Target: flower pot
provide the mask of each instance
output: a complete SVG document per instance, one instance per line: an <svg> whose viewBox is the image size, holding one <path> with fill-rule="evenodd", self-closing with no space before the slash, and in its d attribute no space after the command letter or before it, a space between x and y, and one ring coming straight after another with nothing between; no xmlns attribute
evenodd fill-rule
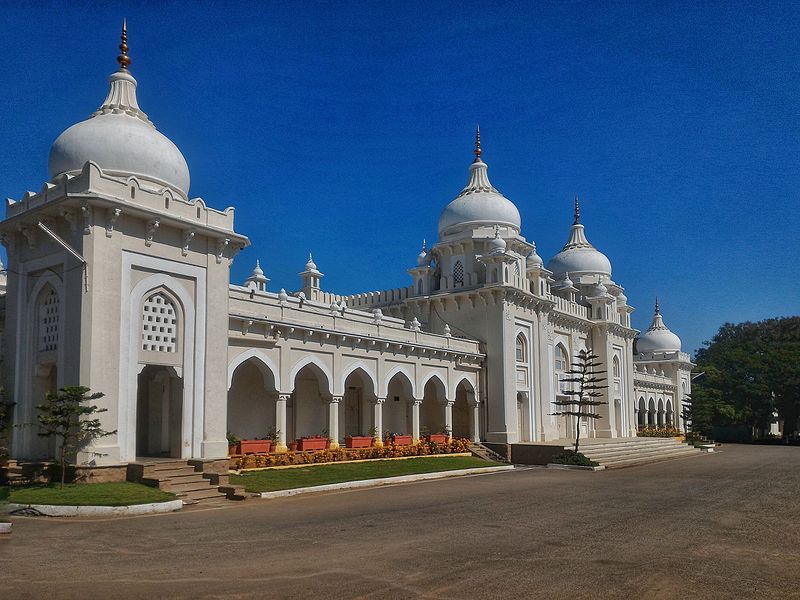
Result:
<svg viewBox="0 0 800 600"><path fill-rule="evenodd" d="M317 450L321 450L326 448L329 442L329 438L317 437L304 437L297 440L297 449L300 451Z"/></svg>
<svg viewBox="0 0 800 600"><path fill-rule="evenodd" d="M390 438L390 442L395 445L402 446L412 445L412 435L392 435Z"/></svg>
<svg viewBox="0 0 800 600"><path fill-rule="evenodd" d="M241 453L245 454L254 453L269 453L272 444L271 440L242 440L239 444Z"/></svg>
<svg viewBox="0 0 800 600"><path fill-rule="evenodd" d="M298 448L298 444L295 440L294 442L290 442L288 446L289 446L289 451L292 452L296 452Z"/></svg>
<svg viewBox="0 0 800 600"><path fill-rule="evenodd" d="M228 454L229 456L242 454L240 444L238 441L237 443L231 444L228 445Z"/></svg>
<svg viewBox="0 0 800 600"><path fill-rule="evenodd" d="M439 444L443 444L447 442L447 434L431 434L426 436L427 441Z"/></svg>
<svg viewBox="0 0 800 600"><path fill-rule="evenodd" d="M372 436L345 436L345 448L367 448L372 446L374 439Z"/></svg>

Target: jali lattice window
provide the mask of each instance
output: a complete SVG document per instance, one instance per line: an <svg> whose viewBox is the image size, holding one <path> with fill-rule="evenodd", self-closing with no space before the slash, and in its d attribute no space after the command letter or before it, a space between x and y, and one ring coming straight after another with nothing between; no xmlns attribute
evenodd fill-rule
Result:
<svg viewBox="0 0 800 600"><path fill-rule="evenodd" d="M455 263L453 270L453 275L454 285L464 285L464 268L462 262L458 259Z"/></svg>
<svg viewBox="0 0 800 600"><path fill-rule="evenodd" d="M43 296L40 301L38 309L38 351L43 352L56 350L58 345L59 313L59 298L57 293L54 289L50 288Z"/></svg>
<svg viewBox="0 0 800 600"><path fill-rule="evenodd" d="M143 304L142 337L142 349L146 351L165 352L172 353L177 352L177 313L174 303L163 293L157 292L146 299Z"/></svg>

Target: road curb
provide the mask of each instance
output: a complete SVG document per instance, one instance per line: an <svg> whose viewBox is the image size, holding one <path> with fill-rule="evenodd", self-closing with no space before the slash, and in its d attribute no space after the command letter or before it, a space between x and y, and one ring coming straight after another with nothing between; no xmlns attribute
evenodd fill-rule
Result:
<svg viewBox="0 0 800 600"><path fill-rule="evenodd" d="M182 500L178 499L173 501L122 506L89 506L25 504L9 503L8 507L10 514L14 515L59 517L92 516L122 516L164 513L178 511L184 506Z"/></svg>
<svg viewBox="0 0 800 600"><path fill-rule="evenodd" d="M465 469L391 477L346 482L267 492L255 493L254 497L265 499L281 498L305 494L341 490L375 487L392 484L441 479L469 475L491 473L515 469L514 465L502 465L502 466Z"/></svg>
<svg viewBox="0 0 800 600"><path fill-rule="evenodd" d="M594 466L572 465L550 463L546 465L548 469L569 470L578 470L597 471L601 471L606 469L605 465Z"/></svg>

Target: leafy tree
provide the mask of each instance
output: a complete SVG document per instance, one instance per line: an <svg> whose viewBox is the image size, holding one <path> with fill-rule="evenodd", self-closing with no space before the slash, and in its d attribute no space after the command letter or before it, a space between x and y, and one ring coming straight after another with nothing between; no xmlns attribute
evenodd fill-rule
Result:
<svg viewBox="0 0 800 600"><path fill-rule="evenodd" d="M684 434L689 435L692 427L692 399L691 395L686 395L681 401L681 409L680 416L684 425Z"/></svg>
<svg viewBox="0 0 800 600"><path fill-rule="evenodd" d="M765 320L757 323L724 324L713 338L696 354L697 370L703 372L703 376L697 379L693 387L692 403L694 429L707 433L713 426L746 425L757 432L768 430L776 410L784 422L784 435L789 436L797 432L800 413L800 316Z"/></svg>
<svg viewBox="0 0 800 600"><path fill-rule="evenodd" d="M575 418L576 424L575 453L579 452L579 443L581 418L598 419L603 417L594 411L595 407L608 403L597 399L602 396L601 390L609 386L599 384L607 379L599 376L607 372L596 368L603 364L595 361L600 357L586 350L580 350L577 356L577 360L571 364L571 369L566 372L567 377L561 381L576 384L561 393L570 397L562 400L557 399L554 404L562 409L551 414L558 416L571 416Z"/></svg>
<svg viewBox="0 0 800 600"><path fill-rule="evenodd" d="M104 408L99 408L89 402L101 398L105 395L99 392L91 394L89 388L81 386L70 386L60 389L58 394L49 393L46 397L45 403L36 407L40 412L37 417L40 430L38 436L53 438L57 441L58 457L61 469L61 490L64 486L67 461L72 454L82 449L94 440L116 433L116 431L103 431L100 420L94 416L108 410Z"/></svg>

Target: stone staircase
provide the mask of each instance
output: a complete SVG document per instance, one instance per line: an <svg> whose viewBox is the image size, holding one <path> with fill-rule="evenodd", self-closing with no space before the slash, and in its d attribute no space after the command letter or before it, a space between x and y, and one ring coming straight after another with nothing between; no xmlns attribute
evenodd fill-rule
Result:
<svg viewBox="0 0 800 600"><path fill-rule="evenodd" d="M509 460L481 443L477 442L472 444L470 450L473 455L484 460L505 463L509 463Z"/></svg>
<svg viewBox="0 0 800 600"><path fill-rule="evenodd" d="M194 504L216 500L246 500L245 488L230 485L228 473L204 472L205 465L203 461L186 460L155 460L149 461L145 459L128 465L126 479L173 493L186 504Z"/></svg>
<svg viewBox="0 0 800 600"><path fill-rule="evenodd" d="M628 438L617 441L612 440L599 442L591 439L581 442L579 449L581 453L609 469L626 467L700 455L702 452L691 445L681 442L673 438L646 438ZM564 448L569 450L575 447L566 445Z"/></svg>

